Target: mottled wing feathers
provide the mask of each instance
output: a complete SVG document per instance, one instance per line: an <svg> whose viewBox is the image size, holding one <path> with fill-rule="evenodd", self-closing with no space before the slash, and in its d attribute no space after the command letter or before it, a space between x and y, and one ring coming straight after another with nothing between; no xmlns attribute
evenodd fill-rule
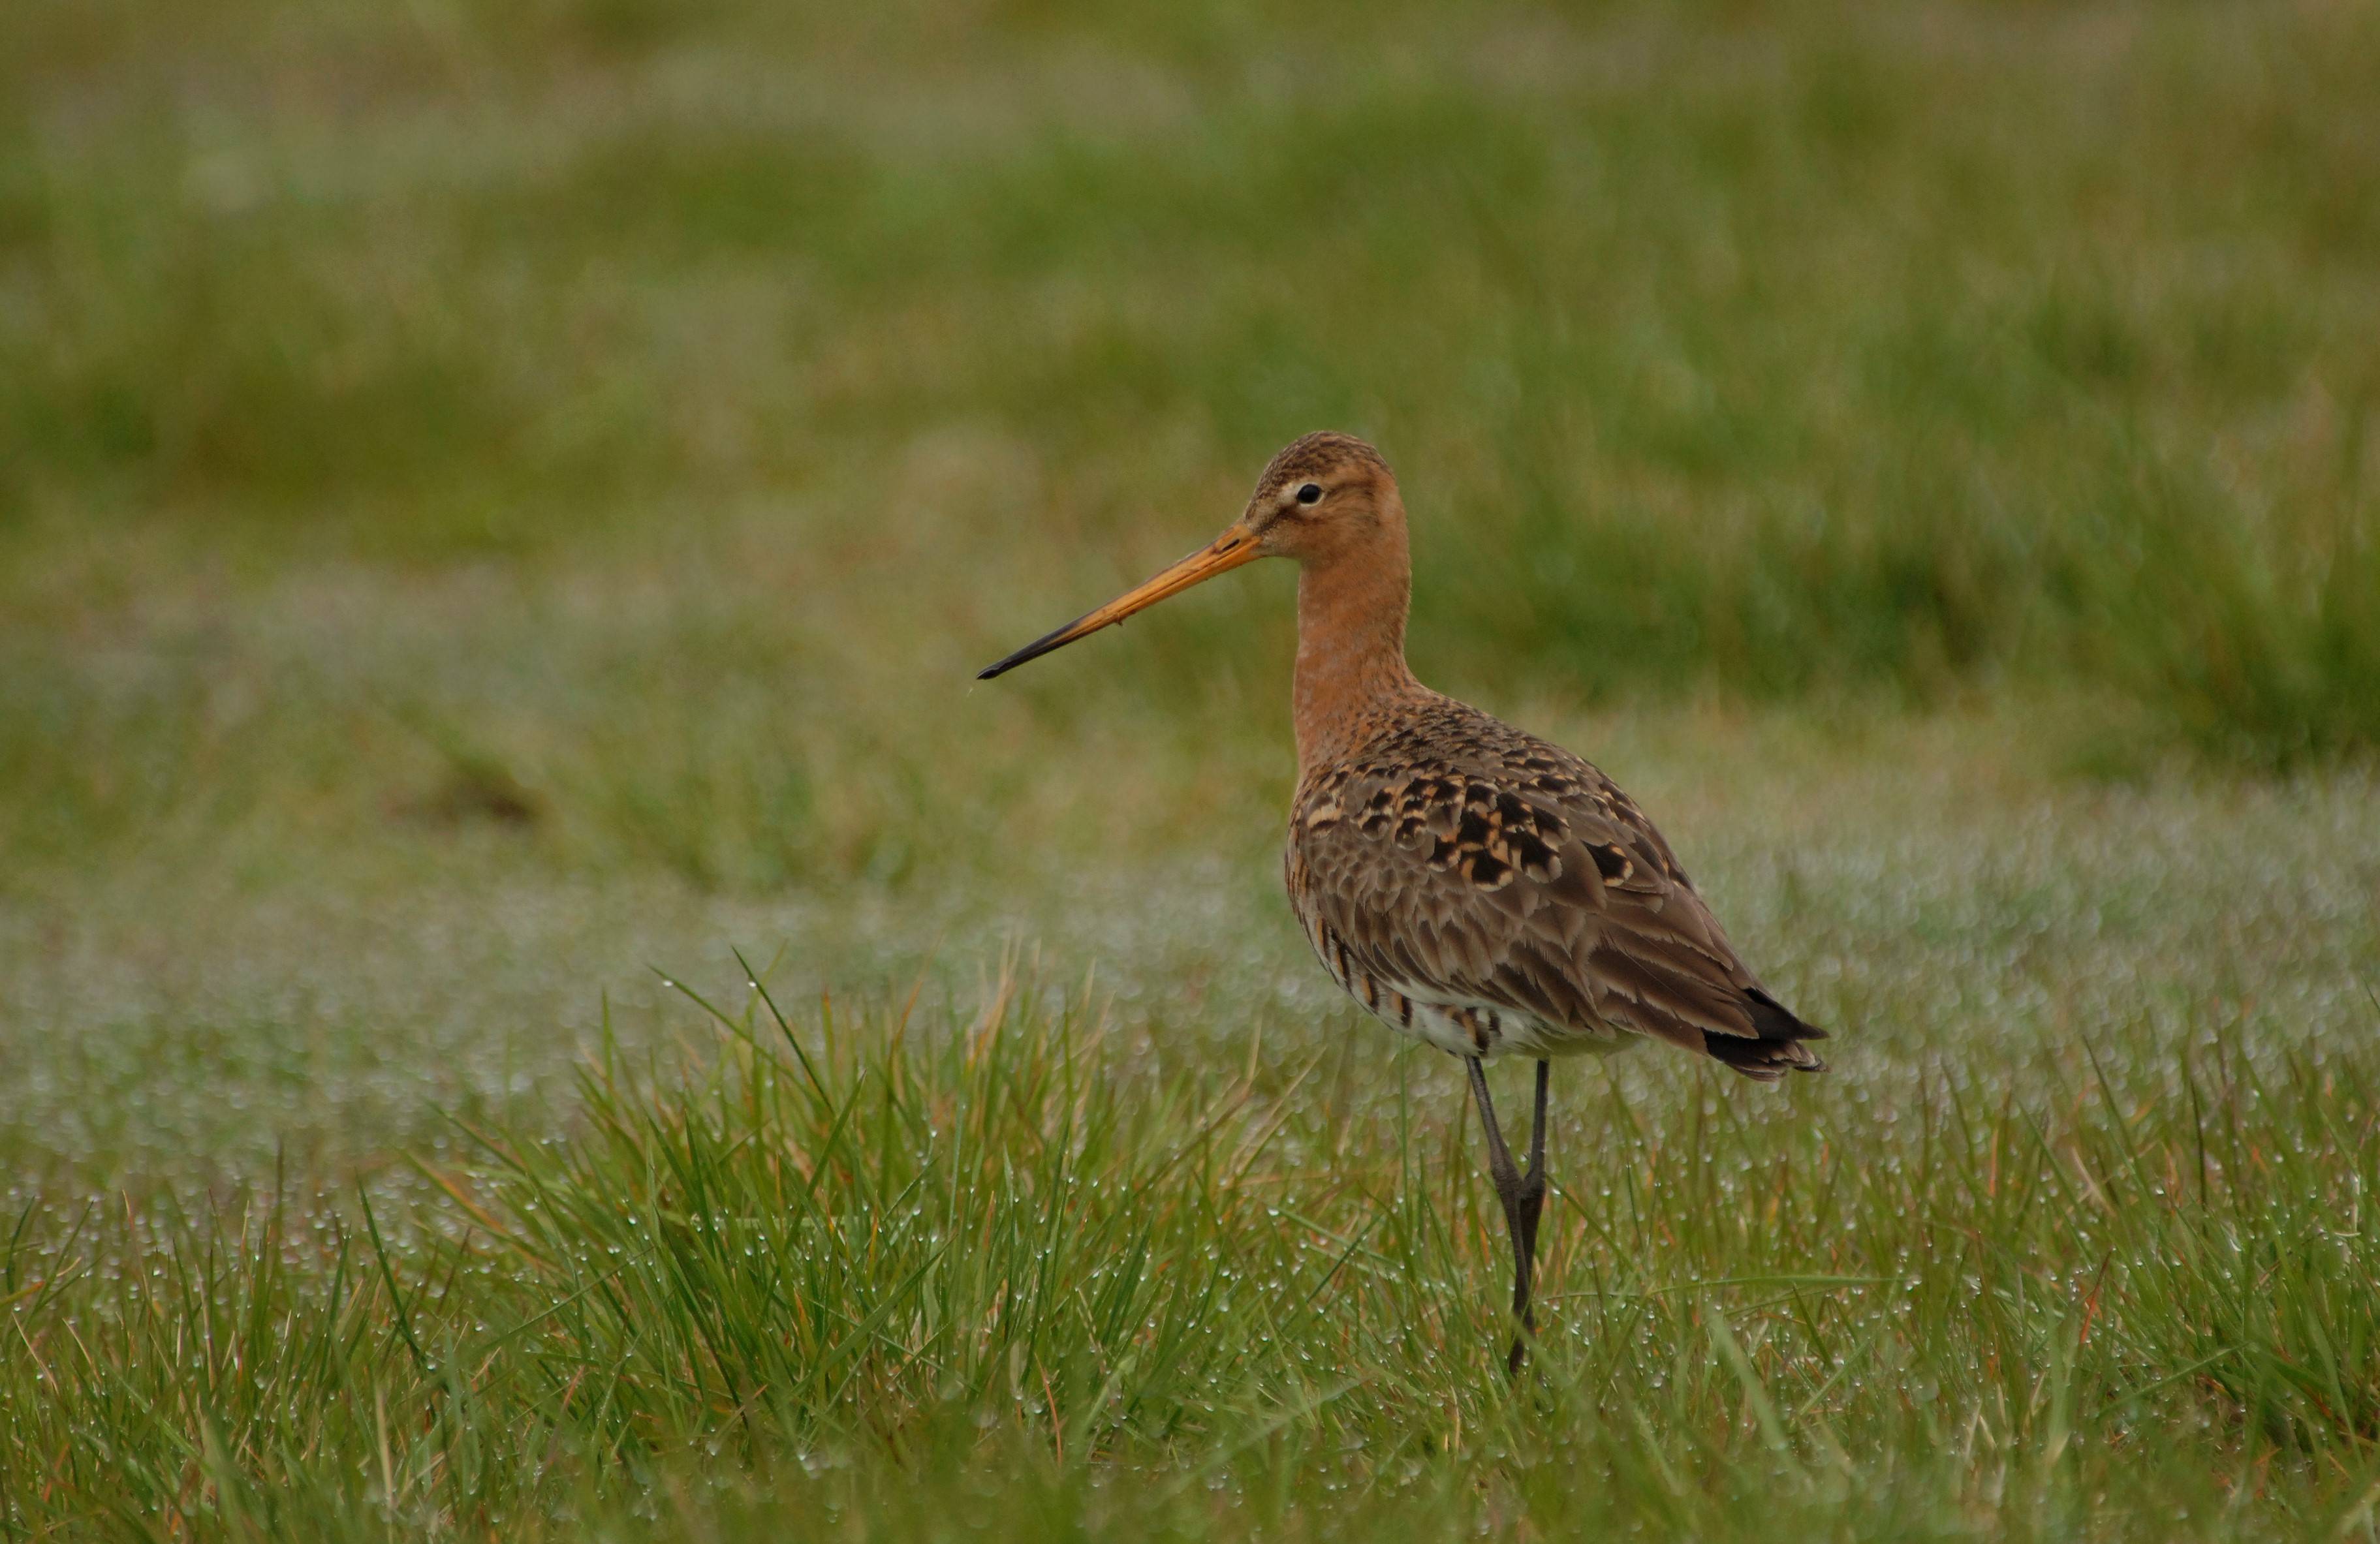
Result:
<svg viewBox="0 0 2380 1544"><path fill-rule="evenodd" d="M1316 769L1300 789L1289 838L1288 875L1293 902L1333 975L1378 1012L1412 1014L1403 995L1448 1007L1489 1053L1512 1014L1559 1040L1640 1033L1707 1054L1758 1080L1822 1067L1803 1042L1825 1037L1778 1004L1745 969L1658 832L1621 790L1586 761L1442 697L1390 728L1345 762Z"/></svg>

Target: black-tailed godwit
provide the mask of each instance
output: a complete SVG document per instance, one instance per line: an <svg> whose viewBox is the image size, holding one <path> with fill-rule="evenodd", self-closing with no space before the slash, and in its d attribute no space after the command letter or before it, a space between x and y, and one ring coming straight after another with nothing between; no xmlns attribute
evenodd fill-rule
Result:
<svg viewBox="0 0 2380 1544"><path fill-rule="evenodd" d="M1826 1037L1779 1003L1743 964L1658 832L1623 791L1589 762L1420 684L1404 659L1411 574L1405 512L1391 471L1370 445L1344 434L1313 433L1275 455L1242 514L1218 539L1128 593L983 669L986 680L1128 617L1201 581L1265 556L1300 563L1293 715L1300 773L1286 840L1286 888L1307 939L1332 977L1376 1018L1464 1060L1513 1247L1516 1336L1507 1366L1517 1371L1535 1327L1531 1294L1536 1231L1543 1205L1549 1058L1659 1039L1765 1081L1824 1067L1805 1043ZM1536 1059L1528 1169L1516 1166L1496 1117L1482 1062L1513 1053Z"/></svg>

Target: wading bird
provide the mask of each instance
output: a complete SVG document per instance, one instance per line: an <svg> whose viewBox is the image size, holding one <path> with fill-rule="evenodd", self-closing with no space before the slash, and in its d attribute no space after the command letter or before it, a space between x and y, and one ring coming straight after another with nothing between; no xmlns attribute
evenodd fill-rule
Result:
<svg viewBox="0 0 2380 1544"><path fill-rule="evenodd" d="M1804 1042L1826 1038L1772 997L1742 961L1659 834L1624 792L1587 761L1420 684L1404 659L1411 575L1405 511L1390 467L1370 445L1344 434L1312 433L1274 456L1241 516L1215 540L1136 588L981 670L986 680L1129 617L1202 581L1265 556L1300 563L1293 706L1299 769L1284 860L1288 895L1310 945L1334 980L1381 1021L1464 1060L1513 1248L1515 1337L1507 1368L1517 1372L1536 1326L1530 1300L1536 1233L1543 1203L1550 1056L1613 1050L1647 1037L1710 1056L1757 1080L1824 1068ZM1520 1171L1500 1129L1482 1062L1510 1054L1536 1059L1528 1169Z"/></svg>

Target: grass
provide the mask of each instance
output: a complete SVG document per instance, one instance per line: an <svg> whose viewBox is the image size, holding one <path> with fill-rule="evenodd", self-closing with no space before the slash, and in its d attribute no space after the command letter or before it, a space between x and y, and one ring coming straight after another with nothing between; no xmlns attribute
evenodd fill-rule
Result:
<svg viewBox="0 0 2380 1544"><path fill-rule="evenodd" d="M1228 516L1254 464L1293 433L1328 422L1378 438L1413 485L1425 573L1420 633L1444 675L1554 674L1599 697L1715 682L1756 696L1873 689L1930 702L1976 682L2090 680L2135 708L2135 738L2279 766L2370 745L2380 732L2374 464L2375 36L2365 6L1815 7L1794 20L1682 5L1584 17L1502 6L1378 22L1135 7L1016 15L926 7L871 26L721 5L652 8L623 34L608 4L287 16L255 0L212 0L169 42L128 8L38 4L15 9L0 317L0 467L35 588L57 555L42 533L131 519L278 563L291 549L422 561L583 548L594 533L667 545L759 508L805 558L889 544L935 560L915 594L956 609L970 659ZM944 588L993 564L1017 580L997 615Z"/></svg>
<svg viewBox="0 0 2380 1544"><path fill-rule="evenodd" d="M423 1165L407 1236L368 1200L250 1194L234 1214L22 1221L4 1268L22 1348L8 1374L19 1531L78 1521L230 1537L734 1534L745 1528L932 1537L1364 1535L1381 1527L1568 1537L2362 1537L2371 1530L2380 1365L2369 1207L2380 1121L2369 1041L2257 1056L2251 1018L2142 1019L2037 1054L2022 1088L1993 1084L1991 1057L1859 1068L1784 1102L1720 1092L1717 1074L1570 1080L1545 1337L1530 1374L1506 1386L1491 1291L1500 1236L1434 1058L1400 1057L1390 1077L1351 1038L1326 1040L1290 1075L1171 1059L1009 976L963 1021L922 1023L900 1003L787 1019L762 989L715 1013L715 1048L643 1067L609 1050L586 1074L583 1134L549 1145L474 1130L463 1163Z"/></svg>
<svg viewBox="0 0 2380 1544"><path fill-rule="evenodd" d="M850 12L716 0L313 5L30 0L0 9L0 1535L12 1538L1489 1537L2371 1538L2380 1412L2371 1293L2380 895L2380 33L2359 5L1305 7L909 4ZM1451 1069L1362 1025L1300 950L1274 879L1287 756L1288 575L1257 569L991 688L971 670L1212 535L1280 441L1326 424L1378 439L1413 501L1421 673L1597 757L1654 813L1767 980L1835 1034L1828 1077L1762 1092L1653 1052L1560 1073L1545 1342L1518 1386L1500 1375L1496 1218Z"/></svg>
<svg viewBox="0 0 2380 1544"><path fill-rule="evenodd" d="M2380 789L2349 777L2265 789L2214 779L2112 793L2005 760L2006 722L1874 723L1850 746L1792 717L1585 725L1663 817L1768 979L1838 1032L1828 1077L1764 1091L1658 1052L1560 1069L1545 1345L1517 1390L1500 1372L1497 1216L1451 1067L1358 1022L1303 957L1265 873L1259 832L1226 864L1165 863L1016 893L755 903L616 878L588 887L508 828L437 837L437 875L403 866L421 829L401 822L335 879L233 886L171 931L225 957L193 985L141 942L163 924L136 896L69 889L62 965L28 939L10 944L11 1022L90 1026L79 1042L12 1040L9 1140L18 1183L4 1280L18 1347L0 1367L12 1527L222 1538L462 1535L1336 1537L1394 1526L1518 1537L1624 1530L1703 1537L2366 1538L2380 1388L2370 1294ZM966 979L999 935L1030 928L1060 952ZM735 934L782 940L782 959L714 953ZM657 948L689 962L666 983L631 969Z"/></svg>

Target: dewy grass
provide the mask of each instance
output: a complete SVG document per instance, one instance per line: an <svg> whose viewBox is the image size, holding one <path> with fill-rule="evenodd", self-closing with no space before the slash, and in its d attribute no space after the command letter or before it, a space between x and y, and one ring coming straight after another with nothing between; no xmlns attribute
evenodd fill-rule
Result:
<svg viewBox="0 0 2380 1544"><path fill-rule="evenodd" d="M16 1333L6 1358L6 1522L18 1537L102 1518L182 1537L381 1533L760 1537L779 1529L1022 1538L1047 1527L1194 1536L1360 1537L1390 1523L1518 1537L1686 1532L1695 1537L2366 1537L2380 1437L2380 1321L2369 1198L2380 1177L2380 1066L2368 1043L2258 1056L2244 1020L2115 1026L1998 1091L1953 1062L1829 1080L1783 1102L1706 1077L1572 1091L1597 1106L1558 1153L1544 1344L1517 1385L1501 1376L1494 1232L1458 1103L1407 1080L1436 1061L1402 1057L1392 1084L1354 1086L1330 1052L1288 1074L1160 1069L1095 1019L1011 975L967 1019L927 1023L898 1002L785 1015L759 985L713 1016L717 1044L647 1068L611 1051L588 1069L586 1131L560 1143L478 1131L469 1161L421 1169L416 1200L253 1198L237 1213L19 1219L0 1273Z"/></svg>

